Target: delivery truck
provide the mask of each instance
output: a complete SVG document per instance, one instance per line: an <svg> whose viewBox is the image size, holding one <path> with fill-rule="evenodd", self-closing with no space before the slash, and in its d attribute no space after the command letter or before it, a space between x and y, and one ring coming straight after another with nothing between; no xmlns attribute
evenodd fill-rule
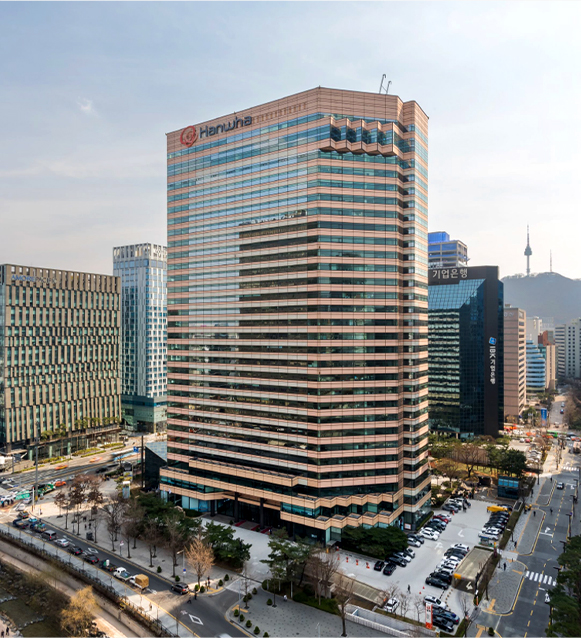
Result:
<svg viewBox="0 0 581 638"><path fill-rule="evenodd" d="M138 574L130 578L128 582L132 585L141 590L143 590L149 587L149 579L147 575L142 574Z"/></svg>

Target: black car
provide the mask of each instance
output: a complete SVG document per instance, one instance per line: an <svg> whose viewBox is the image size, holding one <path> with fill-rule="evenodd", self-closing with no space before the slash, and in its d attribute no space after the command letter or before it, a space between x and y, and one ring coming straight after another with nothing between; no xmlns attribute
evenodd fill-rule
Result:
<svg viewBox="0 0 581 638"><path fill-rule="evenodd" d="M402 558L397 556L391 556L389 560L397 565L401 567L406 567L408 563L409 562Z"/></svg>
<svg viewBox="0 0 581 638"><path fill-rule="evenodd" d="M460 618L455 614L447 610L435 607L434 606L433 612L433 616L437 616L442 618L454 624L459 624Z"/></svg>
<svg viewBox="0 0 581 638"><path fill-rule="evenodd" d="M93 555L84 555L83 558L85 561L91 564L96 564L99 562L99 558L97 556Z"/></svg>
<svg viewBox="0 0 581 638"><path fill-rule="evenodd" d="M432 577L437 579L443 581L449 585L452 581L452 577L450 574L436 570L430 574L430 577Z"/></svg>
<svg viewBox="0 0 581 638"><path fill-rule="evenodd" d="M387 575L391 575L395 571L396 567L395 563L388 561L383 569L383 574Z"/></svg>
<svg viewBox="0 0 581 638"><path fill-rule="evenodd" d="M446 529L446 525L445 524L435 520L433 520L426 524L426 527L430 527L431 528L439 530L437 531L442 531Z"/></svg>
<svg viewBox="0 0 581 638"><path fill-rule="evenodd" d="M81 548L73 546L70 546L68 549L69 553L70 553L77 556L81 555L83 552L83 550Z"/></svg>
<svg viewBox="0 0 581 638"><path fill-rule="evenodd" d="M377 571L381 571L383 568L385 564L384 561L379 560L375 563L374 568L374 570Z"/></svg>
<svg viewBox="0 0 581 638"><path fill-rule="evenodd" d="M430 575L426 578L425 583L432 586L438 587L444 590L449 588L447 587L449 587L448 583L440 579Z"/></svg>
<svg viewBox="0 0 581 638"><path fill-rule="evenodd" d="M420 542L422 544L424 544L425 540L424 538L418 535L412 534L414 535L409 535L409 538L413 539Z"/></svg>
<svg viewBox="0 0 581 638"><path fill-rule="evenodd" d="M171 590L176 592L181 595L187 594L189 592L189 588L187 584L179 583L175 583L171 585Z"/></svg>
<svg viewBox="0 0 581 638"><path fill-rule="evenodd" d="M433 624L447 633L453 634L455 630L454 625L448 620L440 616L433 616Z"/></svg>

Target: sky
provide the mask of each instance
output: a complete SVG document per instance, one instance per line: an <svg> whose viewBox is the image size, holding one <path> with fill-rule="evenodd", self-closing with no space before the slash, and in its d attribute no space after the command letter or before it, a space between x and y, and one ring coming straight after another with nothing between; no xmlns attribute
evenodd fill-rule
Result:
<svg viewBox="0 0 581 638"><path fill-rule="evenodd" d="M390 92L405 101L416 100L429 117L429 230L444 230L468 244L470 265L499 264L501 277L525 271L526 224L530 224L533 272L549 271L549 251L553 252L553 270L571 278L581 278L581 260L577 252L580 232L581 175L581 85L579 78L581 3L553 2L162 2L0 2L0 262L111 274L113 246L143 242L166 243L166 132L318 86L377 92L383 72L392 82Z"/></svg>

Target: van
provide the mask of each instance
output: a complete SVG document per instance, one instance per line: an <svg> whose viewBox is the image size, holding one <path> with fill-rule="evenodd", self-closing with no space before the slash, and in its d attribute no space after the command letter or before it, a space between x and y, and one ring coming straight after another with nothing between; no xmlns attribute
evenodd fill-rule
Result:
<svg viewBox="0 0 581 638"><path fill-rule="evenodd" d="M42 538L47 541L54 541L57 537L57 533L54 531L48 530L42 533Z"/></svg>

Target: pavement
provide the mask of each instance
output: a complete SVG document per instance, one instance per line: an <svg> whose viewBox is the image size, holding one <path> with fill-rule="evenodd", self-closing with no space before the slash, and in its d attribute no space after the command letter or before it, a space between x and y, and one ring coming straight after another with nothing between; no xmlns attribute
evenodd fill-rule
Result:
<svg viewBox="0 0 581 638"><path fill-rule="evenodd" d="M280 595L276 597L276 608L266 605L268 598L273 599L272 594L266 592L258 587L257 594L248 602L248 610L242 602L243 623L239 623L233 615L233 611L238 605L234 606L229 613L229 619L240 624L252 634L257 625L260 630L260 635L267 631L270 636L298 637L305 638L316 636L335 638L341 635L342 629L342 624L340 616L331 614L312 607L294 602L289 599L286 603ZM348 620L346 622L348 636L365 637L385 636L385 633L368 628ZM252 628L246 628L247 619L252 622ZM229 587L236 591L236 583Z"/></svg>

